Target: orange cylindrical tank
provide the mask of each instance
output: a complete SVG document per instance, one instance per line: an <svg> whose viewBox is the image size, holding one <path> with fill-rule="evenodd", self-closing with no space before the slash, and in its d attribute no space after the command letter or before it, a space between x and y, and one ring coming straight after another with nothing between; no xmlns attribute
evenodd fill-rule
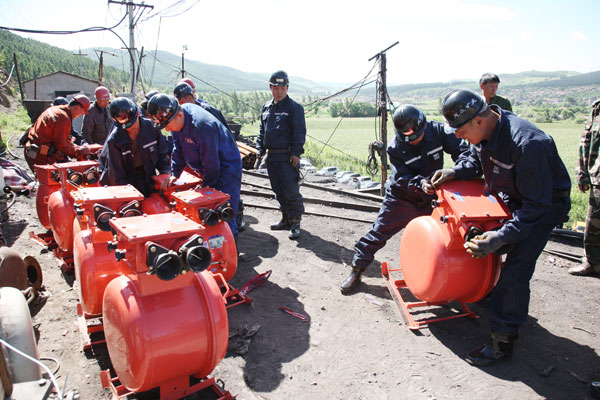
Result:
<svg viewBox="0 0 600 400"><path fill-rule="evenodd" d="M462 246L451 248L446 247L444 227L430 216L423 216L413 220L408 224L403 233L400 248L400 263L405 281L412 294L419 299L430 302L442 302L454 300L458 300L469 303L476 302L489 293L497 281L500 271L499 256L492 255L488 257L477 259L472 258Z"/></svg>
<svg viewBox="0 0 600 400"><path fill-rule="evenodd" d="M501 268L500 256L493 254L483 258L475 259L463 248L466 238L474 231L483 232L498 228L502 225L502 221L510 218L510 213L504 204L496 197L484 191L484 184L482 180L454 181L445 184L437 192L438 200L431 215L415 218L406 227L402 235L400 247L400 263L404 279L408 288L414 296L421 300L433 303L458 300L467 303L475 302L486 296L493 288L497 282Z"/></svg>
<svg viewBox="0 0 600 400"><path fill-rule="evenodd" d="M42 226L49 230L51 228L48 210L48 206L49 196L61 188L60 180L58 174L57 168L53 165L35 165L36 178L39 183L36 195L36 209L39 220Z"/></svg>
<svg viewBox="0 0 600 400"><path fill-rule="evenodd" d="M189 273L179 276L172 281L164 282L165 286L176 284L179 288L146 294L140 288L140 280L157 280L157 276L136 275L123 275L112 280L106 288L103 303L104 332L111 362L122 384L128 389L136 392L145 391L181 377L192 375L204 377L208 375L225 356L228 340L228 321L225 307L219 287L209 272L205 271L201 273Z"/></svg>
<svg viewBox="0 0 600 400"><path fill-rule="evenodd" d="M61 250L71 252L73 248L73 221L75 217L75 212L73 206L73 201L66 194L65 190L60 190L51 194L48 201L48 209L51 229L55 240Z"/></svg>
<svg viewBox="0 0 600 400"><path fill-rule="evenodd" d="M126 273L129 269L123 263L115 261L115 254L108 251L107 244L111 237L110 233L104 232L99 233L110 235L107 241L94 242L92 233L88 228L77 233L74 239L74 246L73 250L74 262L74 268L79 298L83 311L86 316L93 316L102 314L102 302L105 289L109 282L115 278Z"/></svg>

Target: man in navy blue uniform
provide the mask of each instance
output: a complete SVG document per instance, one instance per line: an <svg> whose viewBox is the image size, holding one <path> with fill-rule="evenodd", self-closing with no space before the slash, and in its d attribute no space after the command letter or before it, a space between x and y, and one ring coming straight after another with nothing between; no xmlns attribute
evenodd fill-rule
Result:
<svg viewBox="0 0 600 400"><path fill-rule="evenodd" d="M394 112L393 119L396 136L388 146L387 151L393 172L386 183L386 193L377 218L368 233L356 242L351 274L341 283L340 288L343 294L349 293L359 284L361 275L374 259L375 253L384 246L391 237L406 227L409 222L416 217L431 214L432 210L431 202L434 198L434 190L429 180L432 174L443 166L444 152L449 153L457 165L472 165L473 160L465 143L453 136L445 133L443 124L433 121L427 121L423 111L412 105L403 105Z"/></svg>
<svg viewBox="0 0 600 400"><path fill-rule="evenodd" d="M99 159L101 171L100 184L112 186L131 184L146 197L155 189L152 177L158 174L170 174L169 155L166 141L160 130L155 128L152 121L140 115L138 105L128 98L120 97L111 102L109 111L114 124L112 129L102 149Z"/></svg>
<svg viewBox="0 0 600 400"><path fill-rule="evenodd" d="M552 138L531 123L496 105L487 105L484 98L469 90L454 90L443 99L443 113L447 122L446 131L470 142L471 150L477 162L475 168L465 165L436 171L432 179L434 188L451 179L468 179L480 176L482 171L486 184L491 191L500 195L512 212L512 218L498 230L485 232L465 243L466 251L476 258L484 257L499 250L508 251L498 282L492 292L490 313L491 337L488 343L474 350L465 357L466 361L475 366L487 366L510 357L520 328L527 319L530 294L529 284L537 260L549 238L553 227L567 221L570 208L570 179Z"/></svg>
<svg viewBox="0 0 600 400"><path fill-rule="evenodd" d="M277 71L270 76L269 83L273 98L264 104L262 108L259 134L256 142L259 155L256 164L257 168L266 154L266 164L271 186L280 205L282 217L279 222L270 226L271 230L289 230L288 238L293 239L300 238L300 224L302 215L304 211L303 199L300 193L299 184L300 177L299 168L300 155L303 154L306 134L306 125L303 107L288 96L289 80L287 73L283 71Z"/></svg>
<svg viewBox="0 0 600 400"><path fill-rule="evenodd" d="M163 128L172 133L174 144L171 163L172 173L169 184L173 183L181 174L186 166L201 174L203 179L203 185L208 186L229 194L232 207L237 215L240 196L242 165L239 150L233 138L225 126L210 114L199 106L191 103L180 105L175 97L164 94L159 94L152 97L148 103L148 111L158 128ZM237 238L238 232L235 216L229 223L234 237Z"/></svg>

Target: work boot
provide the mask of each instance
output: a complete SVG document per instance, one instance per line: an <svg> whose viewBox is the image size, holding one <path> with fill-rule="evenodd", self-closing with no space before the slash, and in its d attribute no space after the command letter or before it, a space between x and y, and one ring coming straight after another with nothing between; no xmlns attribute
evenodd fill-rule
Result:
<svg viewBox="0 0 600 400"><path fill-rule="evenodd" d="M594 381L590 383L590 391L592 395L597 398L600 398L600 381Z"/></svg>
<svg viewBox="0 0 600 400"><path fill-rule="evenodd" d="M289 224L290 224L289 228L290 230L288 235L289 239L293 240L299 238L301 233L300 228L301 218L299 217L293 217L295 218L290 217L289 220Z"/></svg>
<svg viewBox="0 0 600 400"><path fill-rule="evenodd" d="M465 360L470 364L474 366L480 366L484 367L493 365L501 361L508 359L512 356L514 343L518 337L518 335L506 336L492 332L490 340L487 344L480 347L474 350L465 356Z"/></svg>
<svg viewBox="0 0 600 400"><path fill-rule="evenodd" d="M580 265L575 266L570 268L568 271L569 274L577 276L583 276L600 275L600 266L592 264L586 261Z"/></svg>
<svg viewBox="0 0 600 400"><path fill-rule="evenodd" d="M350 274L340 285L340 289L343 294L347 294L353 291L354 288L359 284L361 280L361 276L362 272L366 269L363 267L355 267L353 266Z"/></svg>
<svg viewBox="0 0 600 400"><path fill-rule="evenodd" d="M280 221L276 224L272 224L270 227L271 230L286 230L290 229L290 223L288 219L288 214L284 212L282 212L282 216Z"/></svg>

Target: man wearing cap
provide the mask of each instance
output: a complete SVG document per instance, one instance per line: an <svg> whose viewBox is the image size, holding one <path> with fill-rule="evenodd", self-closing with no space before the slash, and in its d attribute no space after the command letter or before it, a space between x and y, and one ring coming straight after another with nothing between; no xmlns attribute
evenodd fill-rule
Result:
<svg viewBox="0 0 600 400"><path fill-rule="evenodd" d="M154 190L154 184L152 177L158 174L167 174L171 172L168 147L164 136L158 128L157 130L151 120L141 115L136 103L125 97L118 97L110 103L110 113L114 126L103 147L99 158L101 171L100 184L105 185L122 185L131 184L145 196L149 196Z"/></svg>
<svg viewBox="0 0 600 400"><path fill-rule="evenodd" d="M499 77L495 74L491 73L486 73L481 76L479 83L482 93L482 95L485 99L488 105L496 104L506 111L512 111L512 105L508 99L503 97L496 94L500 81Z"/></svg>
<svg viewBox="0 0 600 400"><path fill-rule="evenodd" d="M387 151L392 170L386 185L386 193L377 218L368 233L356 241L351 273L340 285L341 293L348 294L359 284L361 275L374 259L375 253L382 248L391 237L406 227L411 220L419 216L431 214L434 191L429 179L432 173L443 166L444 152L449 154L456 163L472 166L474 162L466 144L452 135L446 135L443 124L433 121L427 121L423 111L412 105L402 105L394 112L393 119L396 136L388 146Z"/></svg>
<svg viewBox="0 0 600 400"><path fill-rule="evenodd" d="M501 249L508 252L497 283L491 294L490 309L491 336L488 343L470 352L465 358L468 363L478 366L489 366L512 356L514 342L518 339L519 330L527 318L530 293L529 284L537 260L550 236L552 229L557 225L567 221L570 208L570 179L552 138L531 123L496 105L488 106L483 97L469 90L454 90L443 99L442 109L446 122L446 131L471 143L471 150L477 162L477 166L457 165L452 168L435 171L431 182L435 187L452 179L470 179L480 176L482 170L487 187L501 197L512 212L512 217L498 230L485 232L465 243L466 251L476 258L485 257Z"/></svg>
<svg viewBox="0 0 600 400"><path fill-rule="evenodd" d="M273 98L264 104L262 108L259 133L256 143L259 154L256 164L257 168L260 164L262 159L266 154L266 164L271 186L279 203L282 216L279 222L270 226L270 230L289 230L288 238L293 239L300 238L300 226L302 215L304 211L303 199L299 189L300 174L298 164L302 153L303 155L306 132L306 125L303 107L288 96L289 79L287 74L283 71L277 71L269 78L269 85Z"/></svg>
<svg viewBox="0 0 600 400"><path fill-rule="evenodd" d="M188 78L185 78L178 82L174 89L174 95L178 100L180 104L193 103L197 104L216 118L220 122L233 134L230 129L225 118L219 109L208 102L198 97L195 90L195 86L192 80Z"/></svg>
<svg viewBox="0 0 600 400"><path fill-rule="evenodd" d="M91 106L87 114L83 117L82 133L87 143L91 144L95 143L99 144L103 144L111 130L113 123L108 111L108 106L110 99L110 93L108 89L102 85L95 89L95 101Z"/></svg>
<svg viewBox="0 0 600 400"><path fill-rule="evenodd" d="M89 154L90 150L87 144L80 146L74 144L69 137L71 133L72 125L72 120L88 112L90 105L89 99L84 94L79 94L74 96L68 105L64 105L52 106L45 110L38 118L32 128L29 129L24 149L25 158L31 170L35 172L34 165L38 164L42 165L68 161L68 157L75 157L85 154Z"/></svg>
<svg viewBox="0 0 600 400"><path fill-rule="evenodd" d="M231 205L237 215L237 210L239 205L242 168L239 150L233 138L225 127L215 118L202 108L194 104L186 104L180 105L175 97L164 94L157 94L151 98L148 104L148 111L153 121L159 129L165 129L172 134L174 141L171 164L172 174L165 186L173 183L181 174L186 166L201 174L203 179L203 185L208 186L229 194ZM237 238L238 230L235 216L229 223L233 234Z"/></svg>

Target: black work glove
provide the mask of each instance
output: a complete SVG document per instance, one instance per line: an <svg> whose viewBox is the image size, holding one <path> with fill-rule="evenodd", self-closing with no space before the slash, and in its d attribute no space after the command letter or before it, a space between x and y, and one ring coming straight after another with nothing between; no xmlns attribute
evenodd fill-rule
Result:
<svg viewBox="0 0 600 400"><path fill-rule="evenodd" d="M488 231L476 236L464 244L467 252L472 255L473 258L482 258L499 250L504 244L498 232L496 231Z"/></svg>
<svg viewBox="0 0 600 400"><path fill-rule="evenodd" d="M446 168L448 169L443 169L435 171L431 179L431 183L435 189L436 188L437 188L443 183L454 179L456 174L455 170L451 168Z"/></svg>

